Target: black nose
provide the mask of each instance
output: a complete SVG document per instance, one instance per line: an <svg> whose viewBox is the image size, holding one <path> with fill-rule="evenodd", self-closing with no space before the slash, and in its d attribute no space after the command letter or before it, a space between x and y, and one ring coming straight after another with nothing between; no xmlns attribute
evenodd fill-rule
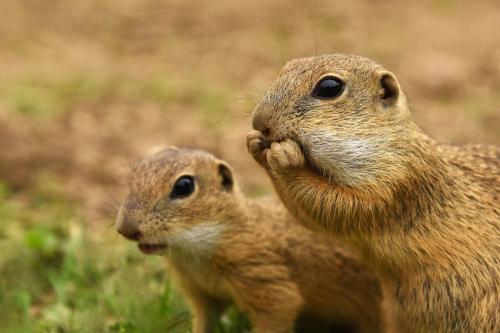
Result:
<svg viewBox="0 0 500 333"><path fill-rule="evenodd" d="M142 233L138 230L138 228L131 223L126 221L123 222L118 228L117 230L120 234L128 239L137 241L142 237Z"/></svg>

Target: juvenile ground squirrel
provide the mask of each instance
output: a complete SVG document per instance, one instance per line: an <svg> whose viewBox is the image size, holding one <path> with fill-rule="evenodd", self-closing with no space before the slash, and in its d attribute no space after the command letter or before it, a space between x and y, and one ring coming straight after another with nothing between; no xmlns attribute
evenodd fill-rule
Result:
<svg viewBox="0 0 500 333"><path fill-rule="evenodd" d="M126 237L138 241L139 248L146 253L164 254L174 276L190 306L194 317L193 332L213 332L215 320L231 301L248 314L256 333L291 332L297 317L302 314L308 314L327 321L351 326L358 332L378 332L380 293L377 280L359 261L358 257L343 247L334 245L332 240L309 231L297 223L276 197L254 200L246 198L239 190L228 164L201 150L171 148L140 161L133 168L128 179L129 191L117 217L117 230Z"/></svg>
<svg viewBox="0 0 500 333"><path fill-rule="evenodd" d="M424 133L412 120L405 96L394 75L375 62L358 56L334 54L294 60L285 65L267 94L256 108L253 117L253 130L247 137L249 150L257 161L266 168L283 202L301 223L326 230L361 251L365 264L370 265L381 277L386 317L393 320L392 328L400 332L500 332L500 149L492 147L471 146L455 147L438 144Z"/></svg>

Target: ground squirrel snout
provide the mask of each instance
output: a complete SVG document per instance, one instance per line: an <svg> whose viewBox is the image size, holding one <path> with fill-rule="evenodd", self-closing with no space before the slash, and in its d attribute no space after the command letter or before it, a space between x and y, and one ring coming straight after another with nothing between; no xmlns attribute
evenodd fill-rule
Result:
<svg viewBox="0 0 500 333"><path fill-rule="evenodd" d="M368 59L352 55L334 54L290 61L280 72L268 92L255 109L253 117L254 130L247 135L248 150L268 172L284 204L301 223L339 236L347 243L361 251L365 263L377 271L382 281L386 319L393 322L392 329L403 332L500 332L500 321L497 317L500 310L500 265L498 261L500 238L498 200L500 189L500 148L472 146L453 147L436 143L413 122L405 96L395 76L380 65ZM324 82L325 78L337 80L344 89L339 89L334 82ZM261 128L269 128L269 134L260 133Z"/></svg>
<svg viewBox="0 0 500 333"><path fill-rule="evenodd" d="M168 149L143 160L134 166L128 178L129 191L117 217L117 229L133 239L136 232L141 232L137 240L140 250L147 254L164 254L171 273L190 305L193 315L193 332L198 333L211 332L216 325L215 321L229 304L234 303L247 314L256 333L289 333L297 325L300 332L322 332L326 329L343 327L358 332L377 332L380 328L380 291L378 281L370 271L359 262L358 255L323 235L313 233L299 225L276 198L248 199L239 190L229 165L204 151L187 149ZM321 331L298 325L304 317L312 319L312 323L321 322Z"/></svg>

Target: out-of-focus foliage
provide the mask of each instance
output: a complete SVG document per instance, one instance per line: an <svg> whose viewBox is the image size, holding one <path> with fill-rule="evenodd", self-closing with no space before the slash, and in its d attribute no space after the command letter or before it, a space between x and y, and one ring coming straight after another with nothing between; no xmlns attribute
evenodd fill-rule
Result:
<svg viewBox="0 0 500 333"><path fill-rule="evenodd" d="M20 198L10 193L6 184L0 183L0 288L0 332L7 332L162 332L186 332L190 326L189 315L179 296L173 292L167 278L162 258L142 255L132 244L116 244L122 240L111 236L112 229L96 235L89 234L83 227L73 206L64 199L51 182L45 181L28 197ZM240 332L239 327L246 323L237 312L229 311L221 323L220 332Z"/></svg>

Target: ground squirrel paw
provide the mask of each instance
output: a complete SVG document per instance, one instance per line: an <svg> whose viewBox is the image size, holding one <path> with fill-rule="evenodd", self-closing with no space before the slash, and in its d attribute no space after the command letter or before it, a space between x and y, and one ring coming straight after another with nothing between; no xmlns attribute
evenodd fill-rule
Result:
<svg viewBox="0 0 500 333"><path fill-rule="evenodd" d="M267 151L269 147L269 143L265 139L261 132L254 130L247 134L247 147L248 151L253 157L257 162L267 168L267 162L265 156Z"/></svg>
<svg viewBox="0 0 500 333"><path fill-rule="evenodd" d="M267 154L267 161L269 165L272 170L278 173L289 170L294 169L299 169L303 167L304 163L304 156L300 146L293 140L288 139L281 142L273 142Z"/></svg>

